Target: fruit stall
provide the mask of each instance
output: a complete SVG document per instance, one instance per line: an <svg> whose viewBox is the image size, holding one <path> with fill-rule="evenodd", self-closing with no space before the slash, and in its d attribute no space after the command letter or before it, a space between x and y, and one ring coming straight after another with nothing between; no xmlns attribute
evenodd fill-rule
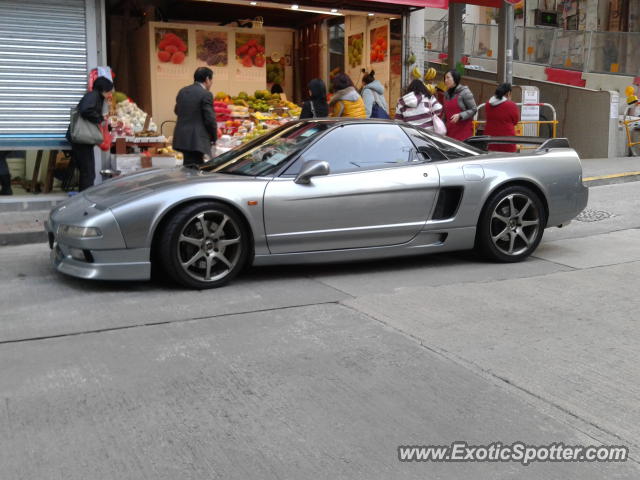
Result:
<svg viewBox="0 0 640 480"><path fill-rule="evenodd" d="M137 66L136 81L129 92L143 111L150 113L168 139L172 136L176 118L174 112L176 95L181 88L193 82L193 72L199 67L205 66L213 70L213 86L211 90L215 98L214 108L220 129L219 136L230 136L235 144L244 136L257 131L265 130L299 114L300 108L288 100L293 97L293 72L292 59L295 29L268 27L242 28L209 24L157 22L148 22L137 30L131 48L132 59ZM285 98L271 96L269 89L274 82L284 87Z"/></svg>
<svg viewBox="0 0 640 480"><path fill-rule="evenodd" d="M302 109L296 104L287 100L284 94L272 94L266 90L256 90L252 96L243 90L233 97L224 92L215 93L214 108L218 125L218 140L215 153L219 154L263 134L271 129L298 117Z"/></svg>

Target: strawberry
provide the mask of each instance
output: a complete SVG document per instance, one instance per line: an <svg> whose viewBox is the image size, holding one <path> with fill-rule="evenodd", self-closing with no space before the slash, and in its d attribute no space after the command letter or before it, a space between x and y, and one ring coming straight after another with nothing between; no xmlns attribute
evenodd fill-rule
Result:
<svg viewBox="0 0 640 480"><path fill-rule="evenodd" d="M171 57L171 53L170 53L166 51L159 51L158 54L158 58L161 62L165 63L170 61Z"/></svg>
<svg viewBox="0 0 640 480"><path fill-rule="evenodd" d="M251 58L255 57L258 52L256 47L253 46L248 49L247 53Z"/></svg>
<svg viewBox="0 0 640 480"><path fill-rule="evenodd" d="M185 54L183 52L179 51L173 54L171 58L171 62L174 64L182 64L185 58Z"/></svg>
<svg viewBox="0 0 640 480"><path fill-rule="evenodd" d="M263 67L265 64L265 58L262 54L258 54L254 59L254 62L255 66L259 67Z"/></svg>
<svg viewBox="0 0 640 480"><path fill-rule="evenodd" d="M249 55L245 55L242 59L242 65L245 67L251 67L253 64L251 57Z"/></svg>
<svg viewBox="0 0 640 480"><path fill-rule="evenodd" d="M171 53L169 54L173 54L178 51L178 47L177 47L174 45L169 45L164 48L165 51Z"/></svg>

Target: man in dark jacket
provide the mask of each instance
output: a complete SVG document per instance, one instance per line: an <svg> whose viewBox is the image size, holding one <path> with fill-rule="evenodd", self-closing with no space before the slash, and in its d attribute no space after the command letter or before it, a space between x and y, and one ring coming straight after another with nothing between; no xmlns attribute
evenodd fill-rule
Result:
<svg viewBox="0 0 640 480"><path fill-rule="evenodd" d="M212 80L213 74L212 70L206 67L199 67L194 74L194 84L183 88L179 92L176 99L176 105L174 111L177 116L177 124L174 131L173 140L173 148L183 153L184 157L184 165L202 164L204 154L210 155L212 143L217 140L217 128L213 103L213 97L210 91L213 82Z"/></svg>

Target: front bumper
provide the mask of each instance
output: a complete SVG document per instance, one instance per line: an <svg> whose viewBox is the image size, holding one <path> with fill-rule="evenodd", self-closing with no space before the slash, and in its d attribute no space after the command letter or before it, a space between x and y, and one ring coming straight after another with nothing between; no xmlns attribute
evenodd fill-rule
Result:
<svg viewBox="0 0 640 480"><path fill-rule="evenodd" d="M57 238L52 226L51 220L44 222L51 250L50 259L53 267L58 271L64 274L84 279L107 280L148 280L151 275L150 249L146 248L131 249L123 248L101 250L80 244L77 239ZM75 250L76 256L71 254ZM80 251L84 255L78 255Z"/></svg>

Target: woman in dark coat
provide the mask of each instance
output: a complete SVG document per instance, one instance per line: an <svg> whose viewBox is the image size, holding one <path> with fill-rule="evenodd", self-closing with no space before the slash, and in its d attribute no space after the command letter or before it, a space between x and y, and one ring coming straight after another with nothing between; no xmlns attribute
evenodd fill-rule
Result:
<svg viewBox="0 0 640 480"><path fill-rule="evenodd" d="M511 84L507 83L503 83L496 89L495 94L485 105L486 123L484 131L484 135L497 136L515 136L515 127L520 120L520 117L517 105L511 101ZM493 151L512 152L516 152L516 144L489 144L488 149Z"/></svg>
<svg viewBox="0 0 640 480"><path fill-rule="evenodd" d="M113 83L105 77L98 77L93 84L93 90L84 95L77 106L78 114L87 120L98 125L104 120L103 109L105 99L113 89ZM95 180L95 170L94 145L72 143L69 131L67 131L67 140L71 143L73 160L79 171L79 190L82 191L92 186Z"/></svg>
<svg viewBox="0 0 640 480"><path fill-rule="evenodd" d="M329 112L326 98L327 94L325 83L320 78L315 78L309 82L308 86L310 98L304 102L301 113L300 119L311 118L322 118L327 117Z"/></svg>

